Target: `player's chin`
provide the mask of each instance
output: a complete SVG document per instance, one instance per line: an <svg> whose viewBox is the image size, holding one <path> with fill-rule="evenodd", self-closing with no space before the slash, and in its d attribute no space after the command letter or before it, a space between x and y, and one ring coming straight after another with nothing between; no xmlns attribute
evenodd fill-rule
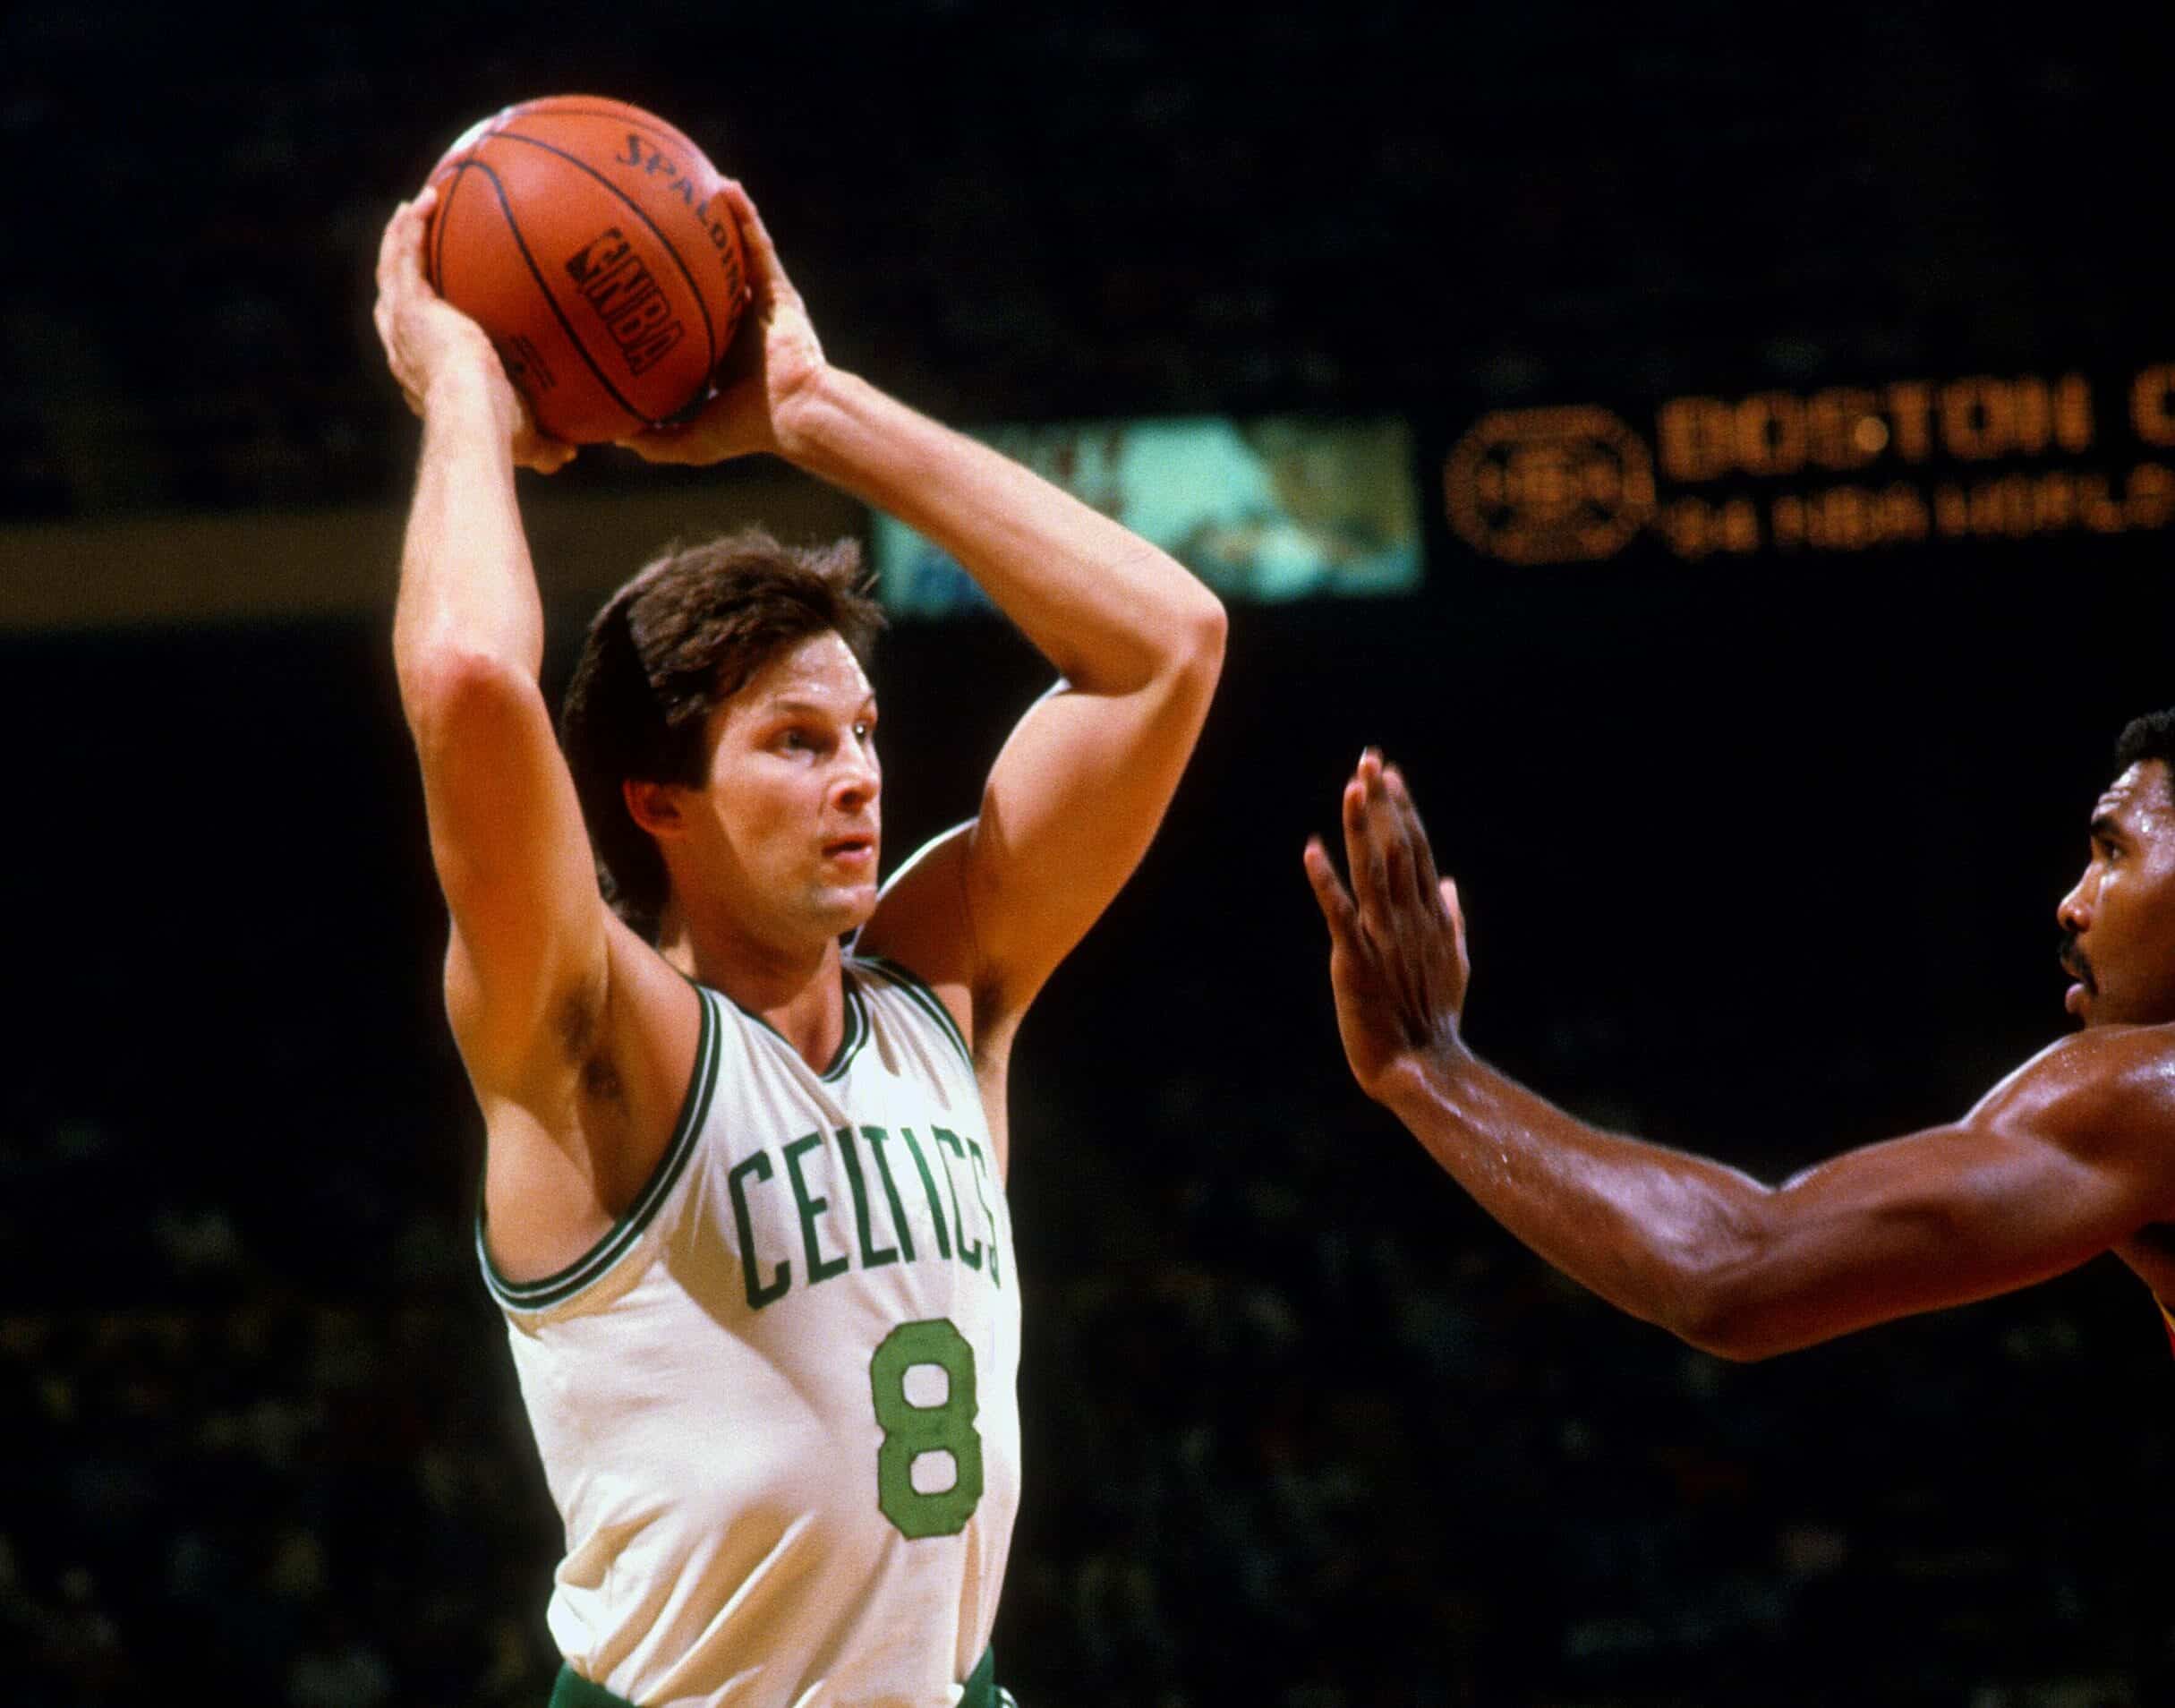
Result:
<svg viewBox="0 0 2175 1708"><path fill-rule="evenodd" d="M828 934L837 935L858 929L874 915L879 890L873 879L849 883L830 883L820 886L813 898L815 910L823 918Z"/></svg>

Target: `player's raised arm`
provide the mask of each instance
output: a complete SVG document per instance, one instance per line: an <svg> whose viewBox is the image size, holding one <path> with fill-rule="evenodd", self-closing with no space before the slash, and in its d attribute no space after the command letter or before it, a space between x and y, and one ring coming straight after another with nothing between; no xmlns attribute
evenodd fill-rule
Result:
<svg viewBox="0 0 2175 1708"><path fill-rule="evenodd" d="M432 191L394 214L380 252L376 321L396 378L423 423L422 456L404 546L394 637L401 697L421 763L433 858L453 923L447 980L455 1028L481 1095L516 1090L562 1029L542 1023L574 997L593 1001L605 978L607 920L579 811L537 679L543 649L542 611L514 492L516 457L548 472L573 454L568 448L536 439L490 346L473 323L439 300L422 276L421 246Z"/></svg>
<svg viewBox="0 0 2175 1708"><path fill-rule="evenodd" d="M2017 1071L1958 1123L1848 1151L1772 1189L1723 1165L1587 1125L1480 1061L1461 1037L1467 962L1454 888L1437 878L1427 839L1402 778L1369 752L1344 791L1343 824L1352 887L1348 892L1318 841L1309 844L1305 863L1332 937L1331 977L1346 1055L1361 1087L1396 1114L1478 1203L1537 1253L1620 1308L1722 1356L1758 1358L1894 1318L1979 1299L2051 1277L2105 1251L2175 1208L2158 1160L2175 1118L2163 1039L2151 1029L2119 1026L2067 1039Z"/></svg>
<svg viewBox="0 0 2175 1708"><path fill-rule="evenodd" d="M827 363L753 204L735 185L729 192L749 254L753 333L740 353L746 374L697 424L678 434L647 435L635 448L659 460L709 461L752 449L770 450L898 517L952 554L1060 672L1061 686L1030 709L993 765L976 820L926 850L889 889L864 941L942 986L968 991L979 1031L1015 1017L1115 894L1144 854L1194 747L1220 670L1226 619L1216 597L1167 554L994 450L934 423Z"/></svg>

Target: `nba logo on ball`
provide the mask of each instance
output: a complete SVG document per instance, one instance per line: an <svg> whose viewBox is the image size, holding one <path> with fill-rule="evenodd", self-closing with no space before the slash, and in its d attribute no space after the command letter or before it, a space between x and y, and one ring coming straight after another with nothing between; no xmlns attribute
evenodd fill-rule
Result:
<svg viewBox="0 0 2175 1708"><path fill-rule="evenodd" d="M716 168L685 134L642 108L599 97L559 96L522 103L467 128L431 175L440 193L425 243L426 269L433 286L489 334L542 431L573 444L609 443L690 415L706 403L747 299L744 255Z"/></svg>
<svg viewBox="0 0 2175 1708"><path fill-rule="evenodd" d="M641 375L678 344L686 329L651 273L617 226L590 241L566 263L566 269L588 303L602 321L632 374Z"/></svg>

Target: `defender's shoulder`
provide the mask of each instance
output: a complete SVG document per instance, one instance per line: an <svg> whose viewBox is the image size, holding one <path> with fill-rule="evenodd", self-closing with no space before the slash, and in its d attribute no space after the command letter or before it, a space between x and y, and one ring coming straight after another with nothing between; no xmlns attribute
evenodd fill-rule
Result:
<svg viewBox="0 0 2175 1708"><path fill-rule="evenodd" d="M2111 1025L2085 1029L2047 1046L1996 1085L1972 1113L1975 1120L2029 1124L2073 1147L2094 1147L2140 1135L2163 1146L2175 1130L2175 1025Z"/></svg>

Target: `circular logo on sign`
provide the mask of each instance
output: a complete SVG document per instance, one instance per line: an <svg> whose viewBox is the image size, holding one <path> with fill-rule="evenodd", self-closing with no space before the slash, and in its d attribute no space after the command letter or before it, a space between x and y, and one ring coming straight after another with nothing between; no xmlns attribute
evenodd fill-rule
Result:
<svg viewBox="0 0 2175 1708"><path fill-rule="evenodd" d="M1652 461L1647 445L1616 417L1601 408L1582 406L1493 413L1482 418L1454 448L1445 467L1445 491L1448 517L1458 534L1479 551L1515 564L1596 561L1615 554L1653 517L1656 501Z"/></svg>

